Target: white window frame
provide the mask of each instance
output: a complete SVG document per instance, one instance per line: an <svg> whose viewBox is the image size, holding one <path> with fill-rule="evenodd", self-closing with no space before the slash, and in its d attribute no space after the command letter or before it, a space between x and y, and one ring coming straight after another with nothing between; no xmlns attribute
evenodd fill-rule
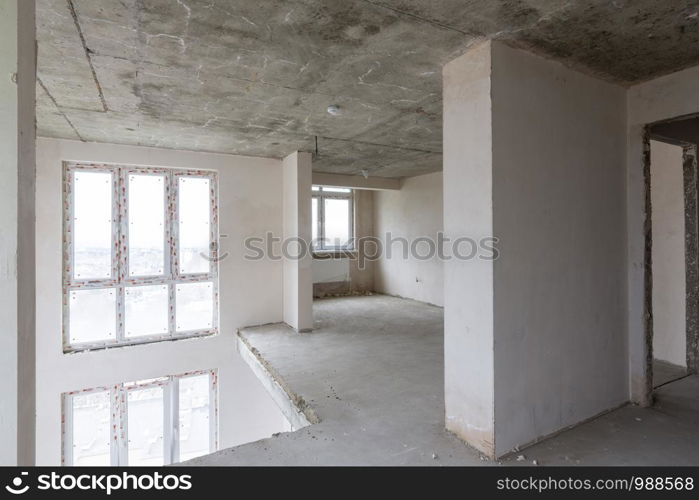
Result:
<svg viewBox="0 0 699 500"><path fill-rule="evenodd" d="M217 334L219 330L218 277L218 253L219 237L218 228L217 173L212 171L189 169L158 168L85 163L64 162L64 191L63 314L63 351L69 352L128 345L140 344ZM73 182L74 173L80 171L112 173L112 278L78 280L73 276L74 198ZM142 175L159 175L165 178L165 223L164 240L165 258L163 274L159 276L146 276L130 277L128 271L129 260L128 249L128 176L133 174ZM180 272L178 258L179 253L178 222L178 182L181 177L206 178L210 183L210 264L208 273L184 274ZM70 292L77 290L113 288L117 294L115 335L114 339L85 343L70 343ZM168 285L168 333L127 339L125 329L125 289L130 286ZM176 326L176 286L183 283L212 282L213 314L211 327L207 329L178 332Z"/></svg>
<svg viewBox="0 0 699 500"><path fill-rule="evenodd" d="M349 188L344 188L350 191L345 193L339 192L325 191L323 186L313 185L312 198L317 200L317 239L311 243L314 252L334 252L354 250L354 190ZM325 240L325 199L340 199L349 201L348 232L348 243L344 245L330 245Z"/></svg>
<svg viewBox="0 0 699 500"><path fill-rule="evenodd" d="M186 378L204 375L209 375L209 454L218 449L218 388L217 369L188 372L184 374L137 382L133 382L69 392L62 395L62 466L73 466L73 412L73 397L98 392L109 392L111 422L110 445L111 466L128 466L128 391L160 386L163 386L163 447L164 465L180 462L179 437L179 381Z"/></svg>

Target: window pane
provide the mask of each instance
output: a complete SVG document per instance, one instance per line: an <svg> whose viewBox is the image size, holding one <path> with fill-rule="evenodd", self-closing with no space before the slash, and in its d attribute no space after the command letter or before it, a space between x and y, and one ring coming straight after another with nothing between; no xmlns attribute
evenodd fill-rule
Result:
<svg viewBox="0 0 699 500"><path fill-rule="evenodd" d="M164 446L163 441L164 421L163 388L159 386L140 389L132 389L128 391L127 404L128 466L158 466L164 464Z"/></svg>
<svg viewBox="0 0 699 500"><path fill-rule="evenodd" d="M312 191L318 191L320 190L319 186L312 186Z"/></svg>
<svg viewBox="0 0 699 500"><path fill-rule="evenodd" d="M168 333L168 285L155 285L150 286L126 287L125 292L125 337L130 338L151 335L163 335Z"/></svg>
<svg viewBox="0 0 699 500"><path fill-rule="evenodd" d="M72 464L66 465L87 466L107 466L111 465L110 444L111 415L110 402L110 396L108 391L103 391L71 396L70 400L72 405L72 443L67 443L72 449Z"/></svg>
<svg viewBox="0 0 699 500"><path fill-rule="evenodd" d="M208 273L210 268L209 256L210 236L210 179L189 177L180 177L178 182L179 192L179 259L180 273L184 274L203 273Z"/></svg>
<svg viewBox="0 0 699 500"><path fill-rule="evenodd" d="M318 198L312 198L312 240L313 246L316 246L316 242L318 238Z"/></svg>
<svg viewBox="0 0 699 500"><path fill-rule="evenodd" d="M112 277L112 174L107 172L98 172L76 171L74 175L73 190L73 242L74 248L73 277L78 280L97 279L106 279Z"/></svg>
<svg viewBox="0 0 699 500"><path fill-rule="evenodd" d="M210 422L210 378L208 374L186 377L179 379L179 417L180 461L188 460L206 454L210 452L210 433L211 429Z"/></svg>
<svg viewBox="0 0 699 500"><path fill-rule="evenodd" d="M349 213L350 201L343 199L325 199L324 204L325 216L324 220L325 226L325 244L330 247L337 246L343 246L347 244L350 236L349 231Z"/></svg>
<svg viewBox="0 0 699 500"><path fill-rule="evenodd" d="M194 330L207 330L212 327L213 317L213 287L211 282L196 283L180 284L176 286L176 328L178 332Z"/></svg>
<svg viewBox="0 0 699 500"><path fill-rule="evenodd" d="M128 228L129 276L150 276L163 274L165 261L164 243L165 235L165 177L160 175L128 175L128 209L129 223Z"/></svg>
<svg viewBox="0 0 699 500"><path fill-rule="evenodd" d="M350 193L351 189L347 188L329 187L323 187L323 191L327 193Z"/></svg>
<svg viewBox="0 0 699 500"><path fill-rule="evenodd" d="M74 290L70 292L69 303L69 339L71 344L101 341L115 339L116 319L116 291L113 287L104 289Z"/></svg>

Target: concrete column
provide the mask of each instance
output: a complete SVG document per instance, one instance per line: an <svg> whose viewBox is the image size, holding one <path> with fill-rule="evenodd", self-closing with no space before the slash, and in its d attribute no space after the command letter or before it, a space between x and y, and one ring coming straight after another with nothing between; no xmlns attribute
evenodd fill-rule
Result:
<svg viewBox="0 0 699 500"><path fill-rule="evenodd" d="M35 95L36 75L35 0L3 0L0 4L0 298L0 430L0 465L30 465L34 464L35 446L35 253L34 249L35 177ZM60 336L60 324L55 334Z"/></svg>
<svg viewBox="0 0 699 500"><path fill-rule="evenodd" d="M445 403L447 428L489 456L496 458L624 403L629 398L626 323L625 158L626 90L499 42L484 42L444 67L444 227L449 239L497 237L497 260L487 260L487 252L465 261L453 258L445 263Z"/></svg>
<svg viewBox="0 0 699 500"><path fill-rule="evenodd" d="M285 253L283 264L283 321L299 332L310 331L313 327L312 300L312 257L310 253L311 233L311 198L312 176L312 158L310 153L296 152L283 159L283 246Z"/></svg>

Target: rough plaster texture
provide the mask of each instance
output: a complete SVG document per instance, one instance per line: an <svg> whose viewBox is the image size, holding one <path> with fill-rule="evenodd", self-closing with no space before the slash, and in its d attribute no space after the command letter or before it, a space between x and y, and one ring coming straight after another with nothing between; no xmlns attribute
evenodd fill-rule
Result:
<svg viewBox="0 0 699 500"><path fill-rule="evenodd" d="M445 265L445 314L447 427L489 455L497 456L623 403L628 399L624 302L625 246L619 235L624 233L625 90L523 51L495 42L483 44L445 67L445 127L444 216L446 236L498 237L498 260L447 261Z"/></svg>
<svg viewBox="0 0 699 500"><path fill-rule="evenodd" d="M43 136L183 149L282 157L296 150L314 151L317 135L319 152L313 167L320 171L356 174L366 167L376 176L399 177L441 170L441 66L475 43L486 38L505 39L617 82L636 82L699 62L698 4L693 0L662 2L655 0L596 0L580 2L565 0L324 0L215 0L121 0L39 0L39 132ZM333 117L325 111L329 104L338 104L343 114Z"/></svg>
<svg viewBox="0 0 699 500"><path fill-rule="evenodd" d="M242 335L274 371L274 377L312 408L321 421L304 429L226 450L191 461L186 465L490 465L495 464L444 430L442 310L419 302L382 296L319 300L314 304L318 327L313 333L298 335L283 325L273 325L245 330ZM531 465L534 460L541 465L697 465L699 457L699 377L692 376L660 388L655 408L641 408L629 405L555 436L497 462L508 465ZM517 461L519 454L526 460Z"/></svg>
<svg viewBox="0 0 699 500"><path fill-rule="evenodd" d="M40 465L59 465L61 457L61 392L70 391L217 367L219 378L219 443L224 447L257 440L288 428L288 423L263 387L236 351L236 329L247 325L282 321L282 267L280 262L267 259L253 262L243 259L245 249L242 242L245 237L264 237L265 229L281 233L282 166L279 160L172 151L149 148L100 144L85 144L75 141L40 139L38 143L37 179L37 259L39 263L37 289L37 458ZM221 255L228 254L220 263L220 334L216 336L70 354L63 354L61 330L62 202L61 184L63 160L84 161L183 168L192 167L219 171L219 220L221 237Z"/></svg>
<svg viewBox="0 0 699 500"><path fill-rule="evenodd" d="M2 329L0 336L0 373L2 400L0 404L0 426L3 430L0 440L0 465L34 465L35 364L34 349L35 334L34 313L35 276L34 247L35 121L35 104L34 85L36 70L34 1L7 0L0 5L0 178L0 211L2 215L0 237L0 322Z"/></svg>
<svg viewBox="0 0 699 500"><path fill-rule="evenodd" d="M386 243L389 234L394 238L405 238L410 242L425 237L437 242L437 234L443 230L443 190L441 173L434 173L405 179L400 191L375 191L374 234ZM436 255L430 258L418 258L414 255L409 255L407 259L403 258L401 243L395 243L392 248L392 254L389 259L386 254L375 263L375 287L378 292L417 300L440 306L444 305L444 278L443 263ZM425 243L421 243L415 247L419 255L427 256L431 248Z"/></svg>
<svg viewBox="0 0 699 500"><path fill-rule="evenodd" d="M683 177L683 152L682 147L651 140L651 191L653 240L652 253L653 288L652 292L653 322L653 357L680 366L686 366L686 334L685 237L685 213Z"/></svg>
<svg viewBox="0 0 699 500"><path fill-rule="evenodd" d="M699 108L699 95L696 91L696 83L699 79L699 67L694 67L668 75L631 87L627 93L627 191L626 196L627 210L627 295L630 389L633 401L643 404L650 404L649 340L644 329L645 308L644 304L646 293L644 281L645 271L644 257L645 241L644 224L646 216L645 204L644 157L644 126L657 121L666 120L698 112Z"/></svg>
<svg viewBox="0 0 699 500"><path fill-rule="evenodd" d="M296 152L284 158L282 165L282 197L283 239L282 246L286 254L283 258L283 321L298 331L309 330L313 328L312 305L313 295L312 257L308 246L311 240L311 157L310 153Z"/></svg>

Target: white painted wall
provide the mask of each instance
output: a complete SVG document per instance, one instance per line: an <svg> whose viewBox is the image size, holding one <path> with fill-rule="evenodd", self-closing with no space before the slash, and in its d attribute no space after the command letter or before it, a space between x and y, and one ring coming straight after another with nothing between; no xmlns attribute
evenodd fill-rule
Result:
<svg viewBox="0 0 699 500"><path fill-rule="evenodd" d="M653 357L681 366L686 367L686 278L685 255L685 221L683 165L683 147L656 141L651 141L651 194L653 287L652 292L653 324Z"/></svg>
<svg viewBox="0 0 699 500"><path fill-rule="evenodd" d="M442 172L406 178L400 191L374 191L374 227L375 235L385 242L387 233L391 233L393 238L404 237L410 242L419 237L428 237L437 242L437 233L443 231L443 199ZM411 255L407 260L403 260L401 244L395 244L392 259L382 258L375 263L375 287L377 292L409 298L441 306L444 304L444 273L443 262L436 257L428 260L420 260ZM427 247L418 245L418 252L427 252Z"/></svg>
<svg viewBox="0 0 699 500"><path fill-rule="evenodd" d="M36 255L39 266L37 277L37 458L40 465L58 465L61 458L61 392L186 372L193 370L217 368L219 375L219 447L224 448L270 436L274 432L288 430L288 424L261 384L236 352L235 331L242 326L282 321L282 265L280 261L263 260L252 262L244 259L243 239L249 236L262 237L267 229L279 235L282 230L282 177L281 162L276 160L47 139L39 139L37 150L37 244ZM220 334L214 337L166 342L63 355L61 340L62 164L65 160L216 170L219 175L219 212L221 240L221 254L229 253L220 263Z"/></svg>
<svg viewBox="0 0 699 500"><path fill-rule="evenodd" d="M35 400L34 319L35 271L34 254L35 108L36 55L35 48L35 2L31 0L4 0L0 5L0 297L0 395L0 465L33 465L35 433L34 424Z"/></svg>
<svg viewBox="0 0 699 500"><path fill-rule="evenodd" d="M500 258L495 261L494 277L495 381L496 454L500 455L513 448L582 421L628 400L628 390L625 297L625 160L626 90L571 70L558 63L493 42L492 65L493 137L493 198L495 235L500 238Z"/></svg>
<svg viewBox="0 0 699 500"><path fill-rule="evenodd" d="M627 93L627 191L626 195L627 211L627 293L630 389L633 401L642 404L650 404L649 393L650 383L646 365L647 351L644 328L644 251L645 243L643 227L645 216L644 200L645 192L643 173L643 140L644 126L653 122L699 112L699 93L696 88L699 77L699 65L631 87Z"/></svg>

